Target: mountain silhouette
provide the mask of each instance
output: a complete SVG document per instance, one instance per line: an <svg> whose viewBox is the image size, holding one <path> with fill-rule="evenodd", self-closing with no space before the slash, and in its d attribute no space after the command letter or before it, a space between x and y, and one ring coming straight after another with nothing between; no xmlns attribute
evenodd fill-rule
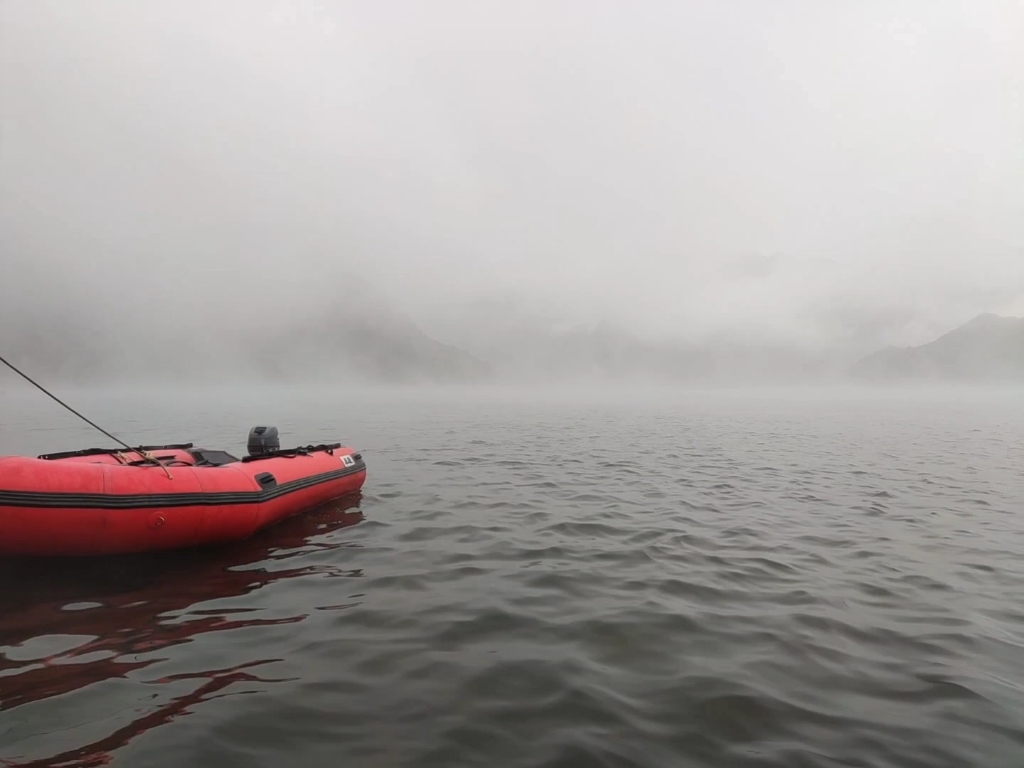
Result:
<svg viewBox="0 0 1024 768"><path fill-rule="evenodd" d="M1024 381L1024 318L1008 317L985 313L931 342L920 346L904 348L890 347L871 354L857 362L850 370L850 374L856 379L877 381L930 380L976 382Z"/></svg>

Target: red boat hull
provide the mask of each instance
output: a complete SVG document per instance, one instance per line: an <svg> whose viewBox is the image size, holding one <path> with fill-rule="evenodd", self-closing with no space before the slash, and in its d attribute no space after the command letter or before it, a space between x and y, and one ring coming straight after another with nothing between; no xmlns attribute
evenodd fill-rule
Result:
<svg viewBox="0 0 1024 768"><path fill-rule="evenodd" d="M94 556L191 547L239 540L283 519L360 490L366 480L366 463L352 449L336 446L317 446L284 455L236 460L214 466L202 463L202 453L180 448L152 451L160 463L137 464L141 454L109 452L53 458L0 457L0 555Z"/></svg>

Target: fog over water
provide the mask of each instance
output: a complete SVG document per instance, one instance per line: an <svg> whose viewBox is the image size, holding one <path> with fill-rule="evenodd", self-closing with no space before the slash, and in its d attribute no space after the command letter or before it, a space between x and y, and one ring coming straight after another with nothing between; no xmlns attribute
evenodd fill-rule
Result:
<svg viewBox="0 0 1024 768"><path fill-rule="evenodd" d="M0 0L0 353L131 446L186 441L243 455L250 426L278 425L283 447L339 441L361 452L369 471L362 491L227 546L73 563L0 560L0 765L74 768L208 765L586 768L1007 768L1024 765L1024 168L1024 7L1017 0L705 1L415 2ZM0 457L110 445L107 438L0 366ZM0 502L46 506L0 506L5 526L35 526L53 496L10 490L25 477L0 469Z"/></svg>
<svg viewBox="0 0 1024 768"><path fill-rule="evenodd" d="M3 343L36 365L82 377L88 365L65 362L86 347L98 370L202 368L247 344L267 350L266 333L332 328L353 334L353 316L377 328L409 321L437 341L454 345L501 369L548 369L547 358L524 363L507 341L579 327L638 336L643 344L742 344L826 356L825 367L840 368L886 345L923 345L981 313L1024 314L1024 61L1017 39L1024 14L1016 2L778 3L515 4L437 3L67 3L11 1L0 4L0 316ZM799 377L809 366L800 358L779 365ZM246 350L231 365L264 367Z"/></svg>

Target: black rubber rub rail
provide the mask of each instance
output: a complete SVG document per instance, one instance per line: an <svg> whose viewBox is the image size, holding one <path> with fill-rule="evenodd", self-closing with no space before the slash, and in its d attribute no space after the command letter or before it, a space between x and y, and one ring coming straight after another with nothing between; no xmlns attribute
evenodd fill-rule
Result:
<svg viewBox="0 0 1024 768"><path fill-rule="evenodd" d="M334 443L330 444L310 445L286 449L280 449L259 454L245 456L240 460L245 463L280 457L289 458L294 458L298 456L303 456L318 452L326 452L331 455L333 455L334 450L342 447L342 443Z"/></svg>
<svg viewBox="0 0 1024 768"><path fill-rule="evenodd" d="M128 453L144 451L150 452L160 450L187 450L194 447L192 443L145 446L130 449L120 448L107 449L103 448L93 448L62 452L42 454L36 458L47 460L55 460L68 458L101 455L111 455L117 453Z"/></svg>

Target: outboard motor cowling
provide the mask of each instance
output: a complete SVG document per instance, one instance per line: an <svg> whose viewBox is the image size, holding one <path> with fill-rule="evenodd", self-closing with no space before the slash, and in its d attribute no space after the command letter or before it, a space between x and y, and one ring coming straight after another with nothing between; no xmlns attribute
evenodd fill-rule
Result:
<svg viewBox="0 0 1024 768"><path fill-rule="evenodd" d="M280 443L278 429L273 426L256 426L249 431L247 451L250 456L256 456L279 450L280 450Z"/></svg>

